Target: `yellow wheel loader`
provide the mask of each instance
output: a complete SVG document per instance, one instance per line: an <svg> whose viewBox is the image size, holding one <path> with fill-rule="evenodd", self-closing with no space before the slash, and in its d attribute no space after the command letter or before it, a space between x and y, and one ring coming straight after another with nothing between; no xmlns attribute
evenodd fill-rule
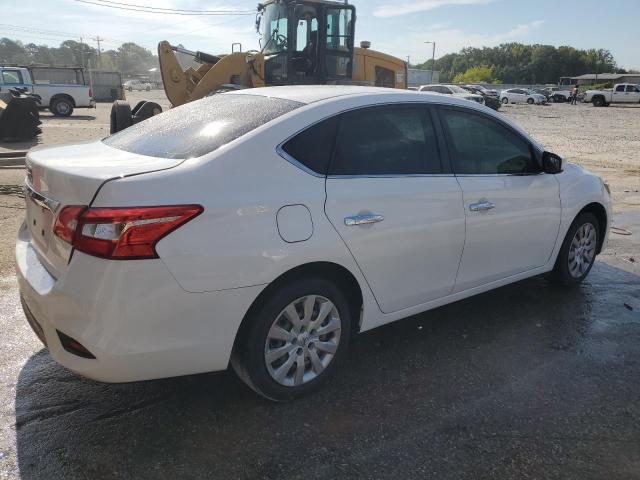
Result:
<svg viewBox="0 0 640 480"><path fill-rule="evenodd" d="M166 96L174 107L216 93L238 89L283 85L316 84L344 84L378 86L405 89L407 85L407 66L404 60L370 49L370 42L362 42L360 48L354 47L356 12L354 5L328 0L269 0L258 5L256 28L260 36L261 51L255 51L232 51L240 44L234 44L230 54L218 55L190 51L163 41L158 46L159 62ZM132 110L125 101L115 101L111 113L111 132L113 133L163 111L155 102L139 102ZM189 56L197 67L183 69L175 53Z"/></svg>

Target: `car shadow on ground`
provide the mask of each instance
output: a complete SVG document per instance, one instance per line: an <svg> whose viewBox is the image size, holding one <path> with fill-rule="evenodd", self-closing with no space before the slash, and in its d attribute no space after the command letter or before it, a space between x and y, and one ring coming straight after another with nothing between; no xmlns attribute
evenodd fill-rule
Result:
<svg viewBox="0 0 640 480"><path fill-rule="evenodd" d="M45 349L32 356L20 373L16 395L17 453L21 478L155 478L365 478L572 477L629 478L635 475L640 456L640 420L638 370L640 363L640 277L599 262L586 283L568 290L551 285L543 278L533 278L358 335L337 377L319 393L290 404L274 404L257 397L230 372L126 384L105 384L84 379L53 362Z"/></svg>

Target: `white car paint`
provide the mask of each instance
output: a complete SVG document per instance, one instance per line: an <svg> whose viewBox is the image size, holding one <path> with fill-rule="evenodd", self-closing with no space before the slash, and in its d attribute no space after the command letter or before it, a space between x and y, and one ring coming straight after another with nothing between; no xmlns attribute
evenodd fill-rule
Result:
<svg viewBox="0 0 640 480"><path fill-rule="evenodd" d="M510 283L551 270L570 224L583 207L595 201L605 207L609 224L612 204L600 178L570 164L559 174L471 176L435 175L337 177L314 175L278 153L278 146L301 129L340 112L381 104L404 103L461 107L502 121L526 138L526 134L512 122L482 105L446 96L367 87L303 86L254 89L221 95L256 95L297 100L306 104L267 123L208 154L184 160L154 158L124 152L99 142L31 151L28 156L29 185L39 195L64 205L87 205L91 208L199 204L205 211L160 240L156 247L159 258L140 260L108 260L62 247L50 231L52 219L38 217L41 207L28 204L28 219L39 225L22 224L16 246L16 268L26 312L41 325L50 353L56 361L90 378L111 382L140 380L226 369L241 321L260 293L285 273L314 262L330 262L348 271L359 284L363 300L360 332ZM57 331L75 338L97 358L84 359L63 349ZM383 214L385 222L347 228L343 218L363 213ZM495 202L495 210L470 213L468 204L485 199Z"/></svg>
<svg viewBox="0 0 640 480"><path fill-rule="evenodd" d="M500 101L504 103L527 103L544 104L548 101L545 96L523 88L512 88L500 92Z"/></svg>

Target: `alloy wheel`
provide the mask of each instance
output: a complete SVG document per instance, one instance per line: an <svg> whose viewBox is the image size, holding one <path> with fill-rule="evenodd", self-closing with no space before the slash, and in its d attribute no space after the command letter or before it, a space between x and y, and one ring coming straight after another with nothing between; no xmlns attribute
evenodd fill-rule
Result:
<svg viewBox="0 0 640 480"><path fill-rule="evenodd" d="M569 274L574 278L580 278L586 273L593 262L595 257L597 238L597 232L595 227L590 223L585 223L579 227L575 233L569 248L568 261L568 266Z"/></svg>
<svg viewBox="0 0 640 480"><path fill-rule="evenodd" d="M334 358L339 346L342 326L340 315L335 305L327 298L315 295L309 295L296 299L280 312L271 326L267 335L264 352L265 364L270 375L279 384L290 387L302 385L315 379L324 371Z"/></svg>

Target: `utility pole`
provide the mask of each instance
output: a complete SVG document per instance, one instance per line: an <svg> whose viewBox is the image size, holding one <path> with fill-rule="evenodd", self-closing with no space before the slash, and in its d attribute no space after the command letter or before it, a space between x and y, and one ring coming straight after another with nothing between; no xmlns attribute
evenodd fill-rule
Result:
<svg viewBox="0 0 640 480"><path fill-rule="evenodd" d="M431 69L430 80L430 84L434 84L433 79L435 64L435 52L436 42L434 41L426 41L423 43L427 44L431 44L433 45L432 52L432 60Z"/></svg>
<svg viewBox="0 0 640 480"><path fill-rule="evenodd" d="M80 46L81 60L82 66L84 69L84 56L83 43L83 39L84 38L80 37Z"/></svg>
<svg viewBox="0 0 640 480"><path fill-rule="evenodd" d="M99 36L97 36L93 39L97 42L98 48L98 61L102 60L101 59L101 49L100 42L104 39Z"/></svg>

